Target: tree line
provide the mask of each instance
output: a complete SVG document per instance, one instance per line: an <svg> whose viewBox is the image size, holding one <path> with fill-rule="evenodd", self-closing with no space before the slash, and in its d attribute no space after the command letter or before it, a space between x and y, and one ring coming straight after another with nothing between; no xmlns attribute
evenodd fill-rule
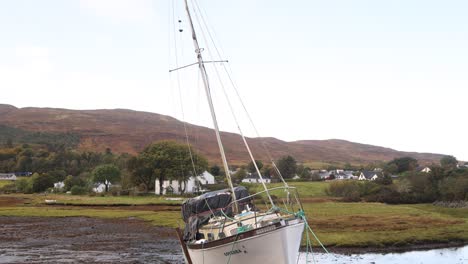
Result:
<svg viewBox="0 0 468 264"><path fill-rule="evenodd" d="M239 183L250 174L251 175L255 175L257 178L257 167L263 177L271 178L274 180L279 180L279 175L277 171L272 164L265 164L259 160L255 160L255 164L251 161L246 164L238 166L234 166L235 172L231 175L235 183ZM283 178L288 180L292 179L297 175L300 179L305 180L309 180L312 176L311 170L310 168L299 163L295 158L290 155L285 155L276 160L275 163L278 170ZM213 165L213 166L209 168L211 174L221 177L225 175L221 167L217 165Z"/></svg>
<svg viewBox="0 0 468 264"><path fill-rule="evenodd" d="M0 172L32 172L31 177L19 178L14 186L8 186L7 190L29 193L46 191L54 187L54 183L63 182L62 192L70 191L74 194L81 194L90 192L96 183L104 184L106 192L118 182L122 190L135 189L142 192L154 191L156 178L161 184L166 180L175 180L181 183L187 181L192 175L200 175L203 171L208 170L222 182L224 173L220 167L216 165L209 167L207 159L186 145L171 141L162 141L153 143L149 145L136 155L124 154L116 154L109 148L104 152L78 151L63 144L27 144L13 145L11 141L6 141L0 149ZM284 178L289 179L298 173L305 171L302 165L298 165L296 160L290 156L285 156L276 161L278 167ZM255 173L255 166L251 162L245 166L241 166L233 176L235 182L239 183L248 173ZM265 177L279 178L277 174L271 165L256 160L257 166Z"/></svg>
<svg viewBox="0 0 468 264"><path fill-rule="evenodd" d="M331 183L327 191L328 194L333 196L342 197L344 201L359 201L363 200L371 202L382 202L394 204L403 203L425 203L439 201L468 201L468 168L464 166L458 166L459 163L454 156L445 156L441 159L439 164L433 164L429 166L430 171L423 172L417 170L418 166L418 162L415 158L407 157L397 158L387 163L384 167L382 177L375 181L366 181L362 182L354 181L339 181Z"/></svg>
<svg viewBox="0 0 468 264"><path fill-rule="evenodd" d="M67 147L62 144L58 145L23 144L15 146L8 141L0 149L0 172L14 172L19 173L32 172L31 177L24 177L17 180L15 185L6 186L9 191L18 191L28 193L45 191L54 187L54 183L61 182L65 183L61 191L70 191L76 194L80 194L90 192L95 183L104 184L107 192L112 185L120 182L121 189L126 190L135 188L143 192L154 190L155 179L185 181L192 175L201 173L208 168L208 161L202 156L188 149L186 145L170 141L156 142L148 146L136 156L128 154L114 154L109 147L104 153L87 151L81 152Z"/></svg>

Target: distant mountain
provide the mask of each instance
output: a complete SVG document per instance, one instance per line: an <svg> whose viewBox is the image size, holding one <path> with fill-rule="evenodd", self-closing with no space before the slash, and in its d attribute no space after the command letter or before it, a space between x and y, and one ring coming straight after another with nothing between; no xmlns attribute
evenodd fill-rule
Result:
<svg viewBox="0 0 468 264"><path fill-rule="evenodd" d="M103 151L108 148L117 153L125 152L134 154L140 151L147 145L154 141L163 140L176 140L184 143L185 136L182 122L172 117L153 113L122 109L104 110L74 110L50 108L35 108L31 107L19 108L9 105L0 104L0 140L10 138L17 142L29 142L34 143L52 141L64 142L80 150ZM283 141L275 138L263 138L274 158L289 154L301 162L318 163L339 163L364 164L380 161L388 161L397 157L410 156L419 160L421 164L438 163L443 155L426 153L404 152L387 148L334 139L326 140L305 140L290 142ZM187 123L190 141L197 151L206 156L211 162L220 163L217 143L212 129ZM248 161L248 155L243 147L239 134L223 132L221 133L228 159L234 163L243 163ZM261 140L257 138L248 138L248 142L257 159L268 161L267 156L263 149Z"/></svg>

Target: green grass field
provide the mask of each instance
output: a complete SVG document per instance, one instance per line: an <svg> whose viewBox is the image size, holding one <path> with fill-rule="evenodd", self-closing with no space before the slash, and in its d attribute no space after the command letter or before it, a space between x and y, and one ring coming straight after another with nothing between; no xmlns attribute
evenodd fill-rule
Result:
<svg viewBox="0 0 468 264"><path fill-rule="evenodd" d="M300 197L303 198L324 197L326 195L325 191L329 185L329 182L289 182L288 185L292 187L296 187ZM263 191L263 184L242 184L248 187L250 193L254 193L258 192ZM284 186L283 183L273 183L271 184L267 184L267 187L270 188L280 187Z"/></svg>
<svg viewBox="0 0 468 264"><path fill-rule="evenodd" d="M56 200L57 204L70 205L97 205L95 206L104 205L104 206L111 205L153 205L176 204L181 204L183 200L178 201L170 200L166 200L167 197L161 197L153 195L145 196L87 196L83 195L79 196L75 195L59 194L15 194L13 195L0 195L0 200L2 196L3 197L10 197L12 196L23 199L28 201L27 203L31 205L35 205L44 204L46 200Z"/></svg>
<svg viewBox="0 0 468 264"><path fill-rule="evenodd" d="M328 186L328 182L291 182L290 185L298 188L309 223L323 243L327 246L352 247L367 247L400 246L429 243L460 242L468 242L468 208L450 208L438 207L431 204L399 205L390 205L379 203L351 203L337 202L326 196L325 190ZM157 196L114 197L58 195L33 195L16 194L12 195L0 195L0 216L26 216L59 217L78 216L108 218L119 218L136 217L158 226L176 227L181 221L179 211L155 211L139 207L125 206L113 207L108 205L155 205L180 204L182 201L169 201ZM44 199L55 200L62 205L93 205L92 209L85 206L44 206ZM260 184L249 184L250 193L262 190ZM278 187L282 184L272 184L268 187ZM281 188L279 192L285 193Z"/></svg>
<svg viewBox="0 0 468 264"><path fill-rule="evenodd" d="M94 209L72 208L42 207L0 207L0 216L9 216L32 217L76 217L80 216L84 217L107 218L125 218L132 217L139 218L157 226L176 227L178 222L180 219L180 212L174 211L162 211L160 212L116 209Z"/></svg>
<svg viewBox="0 0 468 264"><path fill-rule="evenodd" d="M348 203L326 202L324 203L305 203L304 207L309 223L324 244L330 246L371 246L378 247L390 245L399 246L403 245L427 243L441 243L451 241L468 241L468 210L459 208L441 208L428 204L406 205L389 205L378 203Z"/></svg>
<svg viewBox="0 0 468 264"><path fill-rule="evenodd" d="M14 181L5 180L1 180L0 183L0 188L1 188L7 185L14 184Z"/></svg>

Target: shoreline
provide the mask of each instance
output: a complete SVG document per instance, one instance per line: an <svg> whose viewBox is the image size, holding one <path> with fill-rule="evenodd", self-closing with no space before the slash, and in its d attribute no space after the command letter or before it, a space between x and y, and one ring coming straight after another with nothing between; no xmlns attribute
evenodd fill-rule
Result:
<svg viewBox="0 0 468 264"><path fill-rule="evenodd" d="M466 232L468 225L468 211L464 209L436 207L430 204L406 205L388 205L377 203L354 203L324 202L322 203L308 203L304 204L306 210L314 215L310 220L315 224L314 230L322 230L323 241L329 252L344 255L375 253L379 254L400 253L414 251L425 251L435 249L461 247L468 245L468 236ZM39 221L62 224L59 218L66 221L67 217L84 217L89 219L82 222L92 223L98 220L116 220L109 225L116 227L125 224L128 219L140 220L143 229L154 227L169 235L171 242L178 244L173 228L181 224L179 209L180 205L163 201L155 198L117 197L108 196L104 197L73 196L61 195L32 195L18 194L16 195L0 195L0 217L18 217L19 222L27 222L38 217L44 219ZM323 249L314 241L313 252L324 253ZM43 232L44 236L48 235L47 230L53 234L55 228L45 228ZM45 203L44 199L51 199L55 203ZM304 241L300 251L305 252L305 241ZM0 233L0 243L3 238Z"/></svg>
<svg viewBox="0 0 468 264"><path fill-rule="evenodd" d="M395 253L402 253L412 251L422 251L436 249L462 247L468 245L468 241L451 241L447 242L424 243L416 244L408 244L400 246L385 246L381 247L373 246L349 246L343 247L335 246L325 247L331 253L345 255L359 254L376 253L386 254ZM136 224L147 229L155 229L159 230L158 233L163 233L165 237L178 242L174 228L155 225L153 225L141 219L133 218L121 218L105 219L92 217L76 216L53 217L41 216L0 216L0 219L5 219L15 220L21 219L27 222L43 219L47 219L47 222L61 222L67 219L89 219L90 222L101 221L107 222L109 224L115 224L119 225L131 222L133 226ZM313 251L315 253L326 253L320 246L314 246ZM300 252L305 252L306 248L305 246L300 246ZM2 236L0 236L0 242L6 242L2 240Z"/></svg>
<svg viewBox="0 0 468 264"><path fill-rule="evenodd" d="M441 249L463 247L468 245L467 241L453 241L449 242L428 243L424 244L410 244L402 246L395 246L377 247L373 246L365 247L352 246L340 247L324 247L331 253L345 255L359 254L376 253L384 254L397 253L403 253L413 251L423 251L435 249ZM314 253L327 253L319 246L313 247ZM305 252L305 247L301 245L300 251Z"/></svg>

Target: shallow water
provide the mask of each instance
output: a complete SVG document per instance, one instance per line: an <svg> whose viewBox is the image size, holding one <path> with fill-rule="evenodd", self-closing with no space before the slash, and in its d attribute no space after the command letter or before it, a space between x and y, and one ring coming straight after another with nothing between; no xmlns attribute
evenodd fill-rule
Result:
<svg viewBox="0 0 468 264"><path fill-rule="evenodd" d="M304 253L301 253L299 263L304 264L308 263L325 264L348 264L352 263L379 264L402 264L406 263L417 264L468 264L468 246L456 248L437 249L421 251L413 251L402 253L390 253L382 254L378 253L358 254L347 255L337 254L331 254L317 253L312 255Z"/></svg>
<svg viewBox="0 0 468 264"><path fill-rule="evenodd" d="M174 233L172 229L153 227L140 220L132 219L121 219L117 220L107 219L99 219L80 217L59 218L21 217L0 217L0 264L7 263L119 263L184 263L178 241L173 238Z"/></svg>
<svg viewBox="0 0 468 264"><path fill-rule="evenodd" d="M7 263L145 263L167 263L174 264L183 263L182 251L172 229L151 226L140 220L134 219L100 219L80 217L56 218L24 217L0 217L0 264ZM363 263L370 264L384 264L403 263L417 264L421 263L428 264L442 263L446 264L468 264L468 246L464 247L407 252L405 253L369 254L354 254L350 255L317 253L311 256L302 252L298 263L337 264Z"/></svg>
<svg viewBox="0 0 468 264"><path fill-rule="evenodd" d="M73 263L172 263L183 263L183 259L182 255L161 253L157 252L137 252L133 253L125 252L111 252L99 250L90 250L80 251L64 249L58 249L55 247L47 247L22 249L16 247L12 247L7 249L0 249L0 263Z"/></svg>
<svg viewBox="0 0 468 264"><path fill-rule="evenodd" d="M40 248L30 249L13 248L0 250L0 263L183 263L183 258L181 252L176 249L167 252L157 251L118 252L98 251L86 250L88 251L79 251L42 247ZM376 254L372 253L366 254L354 254L350 255L315 253L307 256L306 253L301 253L300 258L298 263L303 264L309 263L324 264L354 264L358 263L369 264L403 264L407 263L414 264L468 264L468 246L460 248L439 249L423 251L414 251L402 253L396 253Z"/></svg>

